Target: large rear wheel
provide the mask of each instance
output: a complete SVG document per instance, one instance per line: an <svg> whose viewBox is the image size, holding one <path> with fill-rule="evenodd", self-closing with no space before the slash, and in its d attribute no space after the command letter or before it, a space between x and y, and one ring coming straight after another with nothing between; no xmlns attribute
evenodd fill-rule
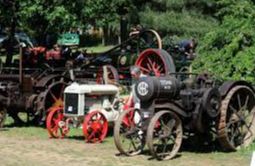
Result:
<svg viewBox="0 0 255 166"><path fill-rule="evenodd" d="M230 90L225 98L222 102L219 125L218 126L218 138L220 143L222 147L226 150L234 151L242 147L246 147L254 140L255 136L255 96L253 91L249 87L245 86L236 86Z"/></svg>
<svg viewBox="0 0 255 166"><path fill-rule="evenodd" d="M99 84L118 84L119 78L118 72L117 72L116 68L111 65L104 65L106 66L99 67L99 69L96 76L96 83ZM106 69L105 74L104 72L104 68Z"/></svg>
<svg viewBox="0 0 255 166"><path fill-rule="evenodd" d="M142 50L149 48L157 48L162 49L162 41L160 36L155 30L149 29L147 30L142 31L139 35L140 35L139 38L139 49Z"/></svg>
<svg viewBox="0 0 255 166"><path fill-rule="evenodd" d="M68 85L69 84L68 80L62 77L56 77L58 78L54 78L48 81L45 86L45 90L39 93L39 94L34 102L36 104L36 108L35 112L33 112L35 117L34 122L35 123L41 123L46 121L47 110L48 110L52 107L63 107L63 104L64 90Z"/></svg>

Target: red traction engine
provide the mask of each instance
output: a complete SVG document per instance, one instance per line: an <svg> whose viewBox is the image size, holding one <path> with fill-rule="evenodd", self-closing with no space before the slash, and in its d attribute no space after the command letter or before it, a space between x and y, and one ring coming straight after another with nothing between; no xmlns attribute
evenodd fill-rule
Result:
<svg viewBox="0 0 255 166"><path fill-rule="evenodd" d="M161 160L165 160L174 158L178 152L182 144L184 138L188 138L195 135L200 136L203 141L213 143L218 142L224 150L233 151L251 144L255 137L255 90L250 84L244 81L228 81L223 84L202 75L200 75L182 80L177 79L174 75L167 75L163 77L141 77L135 87L136 95L140 101L141 109L132 109L122 112L115 124L114 131L114 138L116 146L120 153L129 156L135 155L141 153L147 144L150 152L154 158Z"/></svg>
<svg viewBox="0 0 255 166"><path fill-rule="evenodd" d="M112 122L117 119L121 110L123 106L123 100L120 99L119 94L119 90L117 86L113 85L93 85L73 83L65 89L64 94L64 107L54 107L50 108L46 123L48 132L50 137L54 138L58 138L65 137L68 133L71 127L81 127L86 141L91 143L102 142L105 137L106 137L108 129L108 123Z"/></svg>

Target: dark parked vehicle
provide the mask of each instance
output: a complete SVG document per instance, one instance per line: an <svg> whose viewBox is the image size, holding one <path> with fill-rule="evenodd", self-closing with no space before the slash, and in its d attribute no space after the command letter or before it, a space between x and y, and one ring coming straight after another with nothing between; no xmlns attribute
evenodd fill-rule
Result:
<svg viewBox="0 0 255 166"><path fill-rule="evenodd" d="M228 81L220 83L219 81L213 79L207 74L198 75L190 73L170 73L163 76L156 77L152 76L141 77L135 86L136 95L140 102L140 108L132 108L122 113L116 122L114 130L114 138L117 149L123 154L130 156L141 153L146 144L154 158L161 160L171 159L176 156L182 144L183 138L188 138L195 135L199 135L206 142L214 143L215 139L220 143L222 149L233 151L251 144L255 137L255 90L247 81Z"/></svg>
<svg viewBox="0 0 255 166"><path fill-rule="evenodd" d="M34 42L26 33L22 32L18 32L16 33L15 34L15 38L13 47L16 49L20 48L19 47L19 44L22 42L26 44L26 46L30 47L30 48L34 47L35 42L34 44ZM0 48L5 48L5 44L7 44L9 38L7 34L5 33L0 33Z"/></svg>

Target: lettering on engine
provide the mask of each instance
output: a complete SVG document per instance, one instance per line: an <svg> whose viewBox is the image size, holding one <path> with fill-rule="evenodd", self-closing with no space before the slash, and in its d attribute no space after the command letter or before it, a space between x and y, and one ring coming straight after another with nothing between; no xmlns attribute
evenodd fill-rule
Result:
<svg viewBox="0 0 255 166"><path fill-rule="evenodd" d="M163 89L170 90L172 86L172 84L173 84L171 80L160 80L160 84L162 85Z"/></svg>

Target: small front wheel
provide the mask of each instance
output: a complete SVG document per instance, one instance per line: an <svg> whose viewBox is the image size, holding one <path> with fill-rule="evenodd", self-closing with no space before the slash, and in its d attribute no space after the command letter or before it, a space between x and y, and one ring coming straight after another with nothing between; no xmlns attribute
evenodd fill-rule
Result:
<svg viewBox="0 0 255 166"><path fill-rule="evenodd" d="M83 124L83 131L86 141L92 143L102 142L106 136L107 135L108 127L108 122L104 114L99 111L92 111L85 116Z"/></svg>
<svg viewBox="0 0 255 166"><path fill-rule="evenodd" d="M69 127L67 123L64 119L65 119L63 113L63 107L52 107L49 109L49 113L46 120L46 126L50 137L53 138L62 138L66 136L69 131Z"/></svg>
<svg viewBox="0 0 255 166"><path fill-rule="evenodd" d="M182 127L182 123L178 116L173 112L169 111L159 111L154 115L149 124L147 131L147 135L146 139L148 147L150 151L153 156L154 157L159 160L166 160L171 159L176 156L176 155L180 148L182 141L183 132Z"/></svg>

